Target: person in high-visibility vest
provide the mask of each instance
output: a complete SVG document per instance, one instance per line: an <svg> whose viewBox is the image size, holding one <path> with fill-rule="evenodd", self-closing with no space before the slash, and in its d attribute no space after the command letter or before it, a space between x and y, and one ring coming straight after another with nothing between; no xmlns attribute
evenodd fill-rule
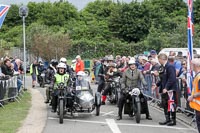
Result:
<svg viewBox="0 0 200 133"><path fill-rule="evenodd" d="M57 72L54 76L54 77L51 82L50 86L52 86L54 90L52 96L53 96L52 99L52 112L56 112L57 106L58 96L58 92L57 88L59 83L61 83L61 82L65 84L65 86L67 86L69 78L69 74L66 73L66 64L61 62L62 63L59 63L57 67L58 71Z"/></svg>
<svg viewBox="0 0 200 133"><path fill-rule="evenodd" d="M32 87L34 88L36 84L36 80L38 74L39 76L38 69L38 65L39 65L36 60L30 65L30 73L32 77Z"/></svg>
<svg viewBox="0 0 200 133"><path fill-rule="evenodd" d="M188 97L188 99L190 107L194 109L195 111L196 117L196 121L199 133L200 133L200 59L198 58L196 58L191 61L193 71L195 72L195 76L193 82L193 87L191 96Z"/></svg>

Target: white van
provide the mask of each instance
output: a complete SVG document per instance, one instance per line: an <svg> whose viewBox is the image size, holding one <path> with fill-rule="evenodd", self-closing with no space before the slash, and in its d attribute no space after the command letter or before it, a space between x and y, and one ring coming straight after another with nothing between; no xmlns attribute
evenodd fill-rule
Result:
<svg viewBox="0 0 200 133"><path fill-rule="evenodd" d="M168 56L170 52L170 51L174 51L176 54L177 56L178 52L182 52L183 57L184 56L188 56L187 55L188 48L164 48L158 53L161 54L159 53L164 53ZM194 48L192 49L197 51L197 54L200 54L200 48Z"/></svg>

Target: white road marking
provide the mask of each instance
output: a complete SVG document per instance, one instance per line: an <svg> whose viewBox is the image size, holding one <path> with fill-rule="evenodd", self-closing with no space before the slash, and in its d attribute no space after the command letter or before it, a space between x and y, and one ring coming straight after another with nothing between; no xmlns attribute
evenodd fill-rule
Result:
<svg viewBox="0 0 200 133"><path fill-rule="evenodd" d="M105 113L101 116L104 116L109 115L114 113L114 111L109 111L111 112Z"/></svg>
<svg viewBox="0 0 200 133"><path fill-rule="evenodd" d="M119 116L114 114L109 114L109 115L114 116ZM101 110L101 113L106 114L108 112L102 112ZM102 116L103 116L103 115L102 114Z"/></svg>
<svg viewBox="0 0 200 133"><path fill-rule="evenodd" d="M94 121L78 120L76 119L77 120L67 119L62 119L65 121L78 122L88 123L99 124L108 124L106 122ZM51 120L57 119L59 118L49 117L47 118Z"/></svg>
<svg viewBox="0 0 200 133"><path fill-rule="evenodd" d="M114 133L121 133L120 129L119 128L115 122L115 120L113 119L106 119L106 121L108 125L112 131Z"/></svg>
<svg viewBox="0 0 200 133"><path fill-rule="evenodd" d="M123 126L131 126L140 127L144 127L159 128L173 129L180 130L184 130L193 131L197 131L196 129L188 128L184 128L178 127L172 126L174 127L167 126L153 125L143 124L139 123L141 124L137 124L121 123L115 123L116 125ZM108 124L108 122L98 121L91 121L81 120L75 119L77 120L69 119L64 119L64 121L79 122L86 123L101 124ZM48 117L49 120L56 120L59 118L52 117ZM106 120L106 121L109 120L111 119L107 119ZM112 119L110 120L112 120L115 121Z"/></svg>
<svg viewBox="0 0 200 133"><path fill-rule="evenodd" d="M169 126L165 126L155 125L141 124L135 124L121 123L117 123L118 125L125 126L131 126L144 127L158 128L163 128L170 129L183 130L190 130L197 131L195 129L185 128L177 127L173 126L175 127Z"/></svg>

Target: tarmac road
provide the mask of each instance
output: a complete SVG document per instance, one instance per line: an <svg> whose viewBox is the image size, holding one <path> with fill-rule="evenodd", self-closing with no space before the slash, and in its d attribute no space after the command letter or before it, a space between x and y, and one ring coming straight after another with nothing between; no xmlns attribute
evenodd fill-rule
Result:
<svg viewBox="0 0 200 133"><path fill-rule="evenodd" d="M118 109L116 105L111 104L107 102L106 105L102 105L101 107L101 111L100 116L96 116L95 114L95 110L91 113L85 113L83 114L79 113L75 113L73 117L69 115L65 115L63 124L59 124L59 119L57 113L53 113L51 112L51 108L48 104L47 107L47 121L43 133L146 133L144 132L153 133L189 133L187 132L193 133L197 133L197 130L187 125L182 122L177 120L177 125L172 127L166 126L161 126L157 123L164 120L164 117L163 112L158 109L151 106L149 106L150 112L151 117L152 116L153 120L147 120L145 119L146 115L142 115L140 124L137 124L134 117L132 118L127 115L124 115L122 120L118 121L116 120ZM36 87L42 94L45 98L45 88ZM97 86L93 84L91 86L94 92L96 92L96 90Z"/></svg>

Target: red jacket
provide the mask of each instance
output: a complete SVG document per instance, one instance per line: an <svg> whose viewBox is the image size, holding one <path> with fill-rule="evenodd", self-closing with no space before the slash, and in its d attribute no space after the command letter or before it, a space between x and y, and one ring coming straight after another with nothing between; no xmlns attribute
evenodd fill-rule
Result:
<svg viewBox="0 0 200 133"><path fill-rule="evenodd" d="M76 73L80 71L84 71L84 62L81 60L76 63L76 68L75 69Z"/></svg>

